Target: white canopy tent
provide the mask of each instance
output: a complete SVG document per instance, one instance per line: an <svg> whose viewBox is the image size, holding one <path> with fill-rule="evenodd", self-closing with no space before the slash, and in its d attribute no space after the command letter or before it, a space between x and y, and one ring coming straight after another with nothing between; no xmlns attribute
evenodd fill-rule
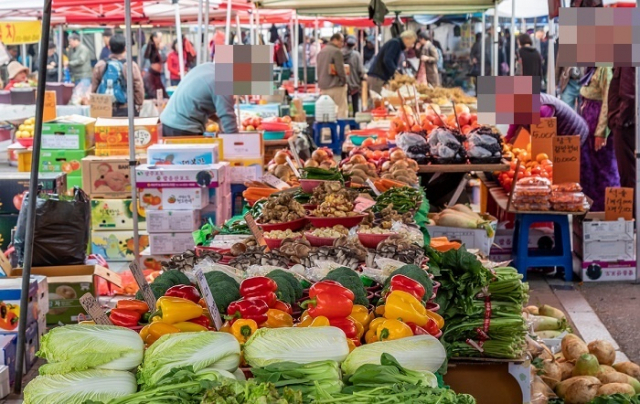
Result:
<svg viewBox="0 0 640 404"><path fill-rule="evenodd" d="M340 15L346 17L368 15L368 6L371 0L352 0L346 3L342 0L325 0L321 2L309 0L254 0L258 7L266 9L295 9L299 15L317 15L321 16ZM391 13L397 12L408 13L461 14L483 11L494 6L493 0L386 0L384 3Z"/></svg>

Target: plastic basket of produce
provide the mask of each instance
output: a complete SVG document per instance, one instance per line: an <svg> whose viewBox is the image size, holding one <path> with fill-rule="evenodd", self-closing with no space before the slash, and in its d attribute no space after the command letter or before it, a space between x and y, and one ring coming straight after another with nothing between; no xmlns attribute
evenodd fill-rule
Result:
<svg viewBox="0 0 640 404"><path fill-rule="evenodd" d="M33 146L33 138L19 138L17 139L16 139L19 144L26 148L29 148Z"/></svg>
<svg viewBox="0 0 640 404"><path fill-rule="evenodd" d="M263 121L262 126L265 132L283 132L289 129L289 124L280 122L267 122Z"/></svg>
<svg viewBox="0 0 640 404"><path fill-rule="evenodd" d="M264 232L271 231L282 230L280 231L288 230L295 231L300 229L306 225L307 219L305 218L301 218L299 219L287 222L270 224L262 224L258 223L258 225Z"/></svg>
<svg viewBox="0 0 640 404"><path fill-rule="evenodd" d="M285 131L264 131L263 135L263 139L266 140L280 140L285 138Z"/></svg>
<svg viewBox="0 0 640 404"><path fill-rule="evenodd" d="M378 244L390 237L393 233L373 234L375 233L364 233L358 232L357 234L361 244L365 247L373 249L377 248Z"/></svg>
<svg viewBox="0 0 640 404"><path fill-rule="evenodd" d="M357 135L351 134L349 138L350 138L351 142L356 146L361 146L366 139L370 138L377 139L376 135L369 136L363 135Z"/></svg>
<svg viewBox="0 0 640 404"><path fill-rule="evenodd" d="M355 215L357 216L341 217L324 217L306 216L307 220L311 223L313 227L319 228L326 227L332 227L338 225L342 225L345 227L350 228L358 225L367 215Z"/></svg>
<svg viewBox="0 0 640 404"><path fill-rule="evenodd" d="M313 247L332 246L336 238L328 237L323 237L315 236L311 233L306 231L305 236L305 237Z"/></svg>
<svg viewBox="0 0 640 404"><path fill-rule="evenodd" d="M324 180L308 179L300 179L299 181L302 191L308 194L313 194L313 189L317 187L322 183L326 181Z"/></svg>

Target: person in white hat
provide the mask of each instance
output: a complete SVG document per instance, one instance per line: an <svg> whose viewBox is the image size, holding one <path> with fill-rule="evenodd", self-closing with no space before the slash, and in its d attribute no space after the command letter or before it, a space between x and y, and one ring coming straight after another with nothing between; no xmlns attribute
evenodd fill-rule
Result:
<svg viewBox="0 0 640 404"><path fill-rule="evenodd" d="M20 63L16 61L11 61L8 65L7 69L9 81L4 89L9 90L14 87L18 83L24 83L28 82L29 69Z"/></svg>

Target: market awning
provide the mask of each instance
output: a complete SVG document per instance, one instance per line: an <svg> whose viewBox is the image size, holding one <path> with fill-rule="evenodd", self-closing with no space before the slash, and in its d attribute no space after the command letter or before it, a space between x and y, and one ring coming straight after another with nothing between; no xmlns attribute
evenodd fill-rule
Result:
<svg viewBox="0 0 640 404"><path fill-rule="evenodd" d="M311 0L256 0L256 5L265 9L294 9L301 15L322 15L327 16L338 15L346 17L367 16L370 0L349 0L346 5L344 0L324 0L321 5ZM413 13L456 14L472 13L486 10L494 6L493 0L386 0L385 4L390 12Z"/></svg>
<svg viewBox="0 0 640 404"><path fill-rule="evenodd" d="M548 1L543 1L515 0L515 17L518 18L529 18L544 17L548 16L549 12ZM513 3L514 0L503 0L497 7L499 17L506 17L511 18ZM487 15L493 15L495 9L489 9Z"/></svg>

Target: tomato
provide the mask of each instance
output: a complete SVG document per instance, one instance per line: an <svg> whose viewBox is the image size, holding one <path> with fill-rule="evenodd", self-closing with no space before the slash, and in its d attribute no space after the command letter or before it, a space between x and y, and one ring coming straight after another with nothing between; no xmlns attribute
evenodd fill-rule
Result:
<svg viewBox="0 0 640 404"><path fill-rule="evenodd" d="M458 121L461 127L465 126L469 124L471 119L471 114L467 112L463 112L458 115Z"/></svg>

